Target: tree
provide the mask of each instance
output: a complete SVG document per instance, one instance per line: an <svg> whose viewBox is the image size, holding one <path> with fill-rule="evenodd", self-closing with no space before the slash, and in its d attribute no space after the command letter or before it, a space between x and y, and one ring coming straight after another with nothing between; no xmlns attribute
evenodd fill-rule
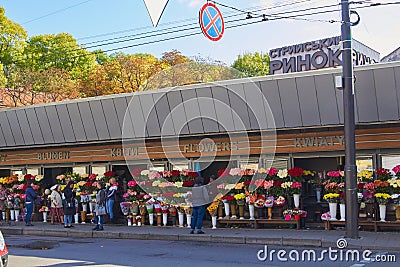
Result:
<svg viewBox="0 0 400 267"><path fill-rule="evenodd" d="M3 76L3 80L9 76L9 70L12 65L16 62L21 59L22 52L26 44L27 34L24 28L20 25L8 19L5 15L5 11L3 7L0 7L0 61L2 65L3 72Z"/></svg>
<svg viewBox="0 0 400 267"><path fill-rule="evenodd" d="M68 71L73 79L81 77L87 74L94 66L96 57L91 53L82 47L79 46L74 38L70 34L64 33L58 34L50 34L34 36L29 39L26 47L24 50L24 67L33 69L34 70L48 70L52 68Z"/></svg>
<svg viewBox="0 0 400 267"><path fill-rule="evenodd" d="M238 56L238 57L233 63L231 67L236 69L244 74L245 77L263 76L269 74L269 67L270 59L268 55L269 54L264 54L256 52L254 54L252 53L248 53L241 55Z"/></svg>

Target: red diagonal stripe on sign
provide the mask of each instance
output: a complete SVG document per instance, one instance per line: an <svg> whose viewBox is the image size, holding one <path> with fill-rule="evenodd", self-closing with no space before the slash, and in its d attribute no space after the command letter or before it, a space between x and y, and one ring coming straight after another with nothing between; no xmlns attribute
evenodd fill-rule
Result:
<svg viewBox="0 0 400 267"><path fill-rule="evenodd" d="M215 27L214 28L218 35L220 34L218 29L215 23L220 17L219 13L218 12L214 18L212 18L212 17L207 8L206 7L205 11L207 15L210 20L210 22L207 26L204 31L207 32L211 27Z"/></svg>

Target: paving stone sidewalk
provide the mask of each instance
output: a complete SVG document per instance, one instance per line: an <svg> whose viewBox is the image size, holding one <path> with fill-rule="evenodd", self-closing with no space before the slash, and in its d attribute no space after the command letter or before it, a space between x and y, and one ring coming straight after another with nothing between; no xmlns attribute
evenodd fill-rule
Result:
<svg viewBox="0 0 400 267"><path fill-rule="evenodd" d="M104 231L92 231L93 225L89 224L74 224L74 228L66 229L61 225L52 225L49 223L35 222L34 226L26 226L22 223L13 223L9 225L2 225L0 228L4 235L30 235L60 237L91 238L135 239L142 240L162 240L179 241L212 242L246 244L275 245L280 246L302 247L306 246L313 247L321 247L325 248L330 247L336 248L336 243L339 238L343 238L346 233L342 230L333 230L329 231L321 230L270 229L223 228L216 229L204 228L205 234L201 235L197 234L189 234L190 229L170 226L165 227L149 226L136 227L121 225L105 225ZM400 232L377 232L359 231L360 239L355 240L346 238L348 249L363 249L393 251L400 251Z"/></svg>

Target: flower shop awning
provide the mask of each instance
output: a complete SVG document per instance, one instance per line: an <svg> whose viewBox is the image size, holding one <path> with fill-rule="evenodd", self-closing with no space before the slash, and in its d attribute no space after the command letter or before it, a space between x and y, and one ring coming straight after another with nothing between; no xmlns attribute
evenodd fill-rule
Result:
<svg viewBox="0 0 400 267"><path fill-rule="evenodd" d="M193 85L176 88L107 96L0 110L0 149L16 148L27 146L39 146L73 144L87 142L103 142L122 141L124 117L133 139L172 136L230 133L246 131L259 131L273 129L287 129L307 127L334 126L343 124L343 110L342 91L335 88L335 77L341 75L341 68L317 71L262 77L251 79L242 79L213 83ZM371 123L398 122L400 118L400 62L395 62L359 67L355 67L356 123ZM273 120L267 116L273 114Z"/></svg>

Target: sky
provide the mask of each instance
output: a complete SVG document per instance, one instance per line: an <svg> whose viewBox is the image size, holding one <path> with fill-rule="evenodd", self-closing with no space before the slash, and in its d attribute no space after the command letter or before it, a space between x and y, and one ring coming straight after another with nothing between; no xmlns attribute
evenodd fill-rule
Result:
<svg viewBox="0 0 400 267"><path fill-rule="evenodd" d="M56 34L62 32L67 32L77 39L78 43L86 46L89 50L100 49L106 50L189 34L202 32L198 24L199 10L206 0L169 0L157 28L153 27L143 0L0 0L0 6L4 6L6 17L22 25L27 31L29 36L44 34ZM121 50L108 52L141 53L149 53L159 57L164 53L175 49L190 57L198 56L224 62L229 65L241 54L249 52L258 52L267 53L271 49L305 42L340 35L340 6L330 8L338 11L332 13L303 17L308 20L291 19L278 19L235 28L227 28L221 40L216 42L211 41L201 34L193 35L188 37L131 47ZM400 33L399 21L400 5L379 6L357 10L362 20L359 25L352 27L352 37L381 53L382 57L397 49L400 45L399 39ZM256 10L255 15L280 13L279 18L291 11L341 3L340 0L219 0L216 4L220 9L225 19L226 27L243 24L250 22L261 21L261 19L245 20L246 13L240 11ZM88 43L103 41L110 42L112 38L117 38L128 35L135 40L102 46L97 43ZM165 35L160 35L171 27L173 31L181 30L173 34ZM373 2L389 3L397 1L385 0L369 0ZM143 38L148 31L154 36L148 39ZM192 26L194 29L187 31L182 30ZM328 23L332 19L336 23Z"/></svg>

